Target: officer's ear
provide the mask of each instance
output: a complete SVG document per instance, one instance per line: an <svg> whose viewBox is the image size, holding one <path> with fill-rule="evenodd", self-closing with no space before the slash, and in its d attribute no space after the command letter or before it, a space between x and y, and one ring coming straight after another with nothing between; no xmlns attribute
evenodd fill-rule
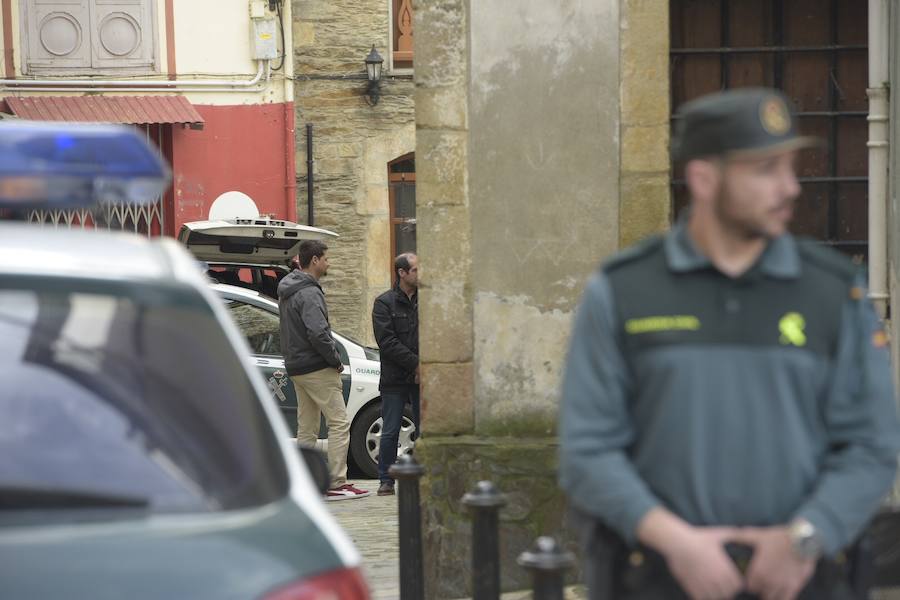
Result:
<svg viewBox="0 0 900 600"><path fill-rule="evenodd" d="M714 158L696 158L688 161L685 165L685 180L692 199L696 202L705 203L714 201L718 195L722 183L723 173L723 166L720 159Z"/></svg>

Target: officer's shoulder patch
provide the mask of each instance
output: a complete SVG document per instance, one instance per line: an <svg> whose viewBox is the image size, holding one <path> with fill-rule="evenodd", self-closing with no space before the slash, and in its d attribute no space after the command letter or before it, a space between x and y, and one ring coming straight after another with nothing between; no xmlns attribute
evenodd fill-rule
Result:
<svg viewBox="0 0 900 600"><path fill-rule="evenodd" d="M601 270L608 273L635 262L654 253L662 248L664 237L663 235L654 235L643 240L615 254L604 261L601 266Z"/></svg>
<svg viewBox="0 0 900 600"><path fill-rule="evenodd" d="M811 264L825 271L842 280L850 282L859 277L860 269L849 258L837 251L815 240L802 238L797 240L797 246L801 259L805 263Z"/></svg>

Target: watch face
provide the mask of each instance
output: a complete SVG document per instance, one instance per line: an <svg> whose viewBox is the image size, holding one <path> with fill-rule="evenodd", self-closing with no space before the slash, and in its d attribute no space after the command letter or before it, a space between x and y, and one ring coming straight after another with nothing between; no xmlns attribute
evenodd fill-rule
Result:
<svg viewBox="0 0 900 600"><path fill-rule="evenodd" d="M791 526L790 532L795 552L800 556L807 559L816 558L822 554L822 543L814 527L809 522L798 522Z"/></svg>

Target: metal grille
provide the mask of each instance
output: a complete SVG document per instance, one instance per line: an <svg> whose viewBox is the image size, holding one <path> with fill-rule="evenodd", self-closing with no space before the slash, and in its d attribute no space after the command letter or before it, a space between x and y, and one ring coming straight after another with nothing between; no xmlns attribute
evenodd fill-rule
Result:
<svg viewBox="0 0 900 600"><path fill-rule="evenodd" d="M752 85L780 88L795 102L800 132L822 138L829 144L827 150L802 152L797 171L804 190L797 204L794 232L815 237L862 260L867 254L867 163L866 140L868 108L866 94L867 17L865 4L847 0L671 0L672 46L670 57L673 108L694 97L717 90ZM673 209L676 214L687 204L685 180L673 178Z"/></svg>
<svg viewBox="0 0 900 600"><path fill-rule="evenodd" d="M29 222L55 227L74 228L91 228L130 232L150 237L162 235L165 231L164 212L164 196L160 196L154 202L144 205L118 204L104 205L92 210L82 209L58 210L34 210L29 213ZM171 132L168 125L160 124L140 126L149 141L157 148L164 148L164 135Z"/></svg>

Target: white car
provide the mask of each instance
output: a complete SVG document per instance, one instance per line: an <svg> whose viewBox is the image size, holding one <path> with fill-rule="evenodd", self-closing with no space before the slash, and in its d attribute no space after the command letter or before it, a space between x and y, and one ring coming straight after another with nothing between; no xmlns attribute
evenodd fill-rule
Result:
<svg viewBox="0 0 900 600"><path fill-rule="evenodd" d="M211 210L211 220L185 223L177 236L197 258L206 264L212 287L225 302L239 328L249 342L254 362L264 375L290 429L297 432L297 401L294 389L286 373L281 353L278 305L275 299L277 284L290 270L290 263L303 239L326 239L330 242L339 236L330 231L258 215L251 204L239 207L216 201ZM380 362L378 351L335 331L334 336L345 368L342 376L344 397L351 426L349 459L365 477L378 477L378 455L382 427L380 394L378 389ZM397 446L399 454L410 452L414 445L415 428L410 407L406 407ZM319 438L328 438L324 419Z"/></svg>

